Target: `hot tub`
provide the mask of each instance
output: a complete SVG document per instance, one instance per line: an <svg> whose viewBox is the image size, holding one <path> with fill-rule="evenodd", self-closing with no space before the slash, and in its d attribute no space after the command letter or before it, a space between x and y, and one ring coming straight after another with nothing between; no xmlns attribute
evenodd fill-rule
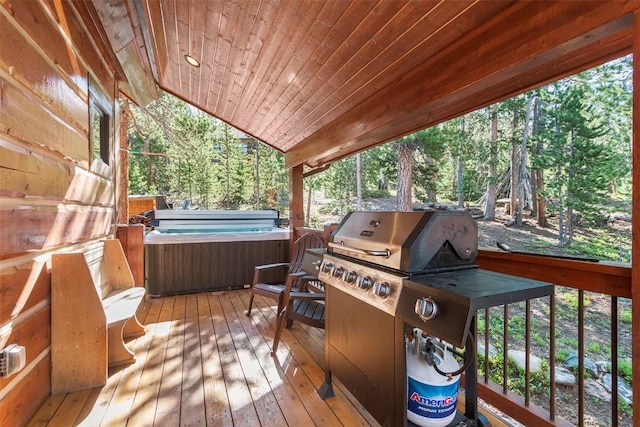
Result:
<svg viewBox="0 0 640 427"><path fill-rule="evenodd" d="M241 288L252 284L254 266L289 261L290 230L276 227L279 222L277 211L183 211L163 210L154 212L154 225L158 228L145 236L145 284L149 294L159 296Z"/></svg>

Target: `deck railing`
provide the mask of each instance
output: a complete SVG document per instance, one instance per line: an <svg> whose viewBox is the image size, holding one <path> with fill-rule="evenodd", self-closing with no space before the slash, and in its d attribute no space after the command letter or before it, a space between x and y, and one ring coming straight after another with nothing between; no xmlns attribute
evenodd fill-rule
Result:
<svg viewBox="0 0 640 427"><path fill-rule="evenodd" d="M585 407L585 364L591 354L594 334L608 345L611 377L611 402L600 402L599 406L608 418L605 423L614 427L632 425L630 404L620 412L617 376L620 353L631 356L630 321L625 321L629 329L628 339L624 343L619 342L621 305L627 319L631 313L631 266L601 262L592 262L510 253L482 248L476 261L483 269L556 284L554 295L535 300L482 310L477 316L479 352L479 366L478 396L490 405L524 425L549 426L585 425L587 414ZM577 354L576 383L571 389L578 392L570 402L560 400L555 375L560 353L563 360L573 350ZM604 322L599 316L598 330L589 329L585 335L585 316L589 310L584 301L591 300L606 304ZM548 353L538 355L546 361L539 375L531 373L532 351L548 345ZM509 350L522 351L526 360L523 372L518 372L509 361ZM322 230L296 229L296 235L312 232L322 233L326 241L335 224ZM571 350L564 338L573 334L577 337ZM574 404L570 417L562 410ZM492 345L500 349L496 355L491 352ZM574 328L570 334L566 327ZM495 324L501 325L496 332ZM502 381L493 381L498 376Z"/></svg>
<svg viewBox="0 0 640 427"><path fill-rule="evenodd" d="M484 310L478 314L479 368L483 375L479 376L478 395L485 401L514 419L526 425L548 426L561 425L585 425L587 414L585 403L586 365L592 352L602 354L608 345L611 380L611 402L592 400L608 426L631 425L631 407L623 404L620 412L617 376L620 353L631 356L631 335L624 343L619 341L621 306L626 320L631 315L631 269L627 266L551 258L486 250L480 250L478 264L484 269L552 283L557 286L554 295L536 300ZM575 362L577 396L566 393L567 401L560 399L555 378L556 364L570 354L573 349ZM546 361L539 378L531 372L533 348L540 351L546 344L548 338L548 353L539 355ZM525 368L520 371L513 367L508 356L511 350L523 351ZM587 325L586 318L596 311L601 311L595 329ZM591 309L590 300L599 305Z"/></svg>

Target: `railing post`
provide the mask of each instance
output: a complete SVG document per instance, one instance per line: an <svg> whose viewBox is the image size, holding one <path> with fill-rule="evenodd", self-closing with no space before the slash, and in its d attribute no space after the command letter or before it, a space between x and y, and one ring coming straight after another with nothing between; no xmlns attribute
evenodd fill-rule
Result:
<svg viewBox="0 0 640 427"><path fill-rule="evenodd" d="M636 11L634 19L633 52L634 59L633 64L633 130L632 193L632 212L637 213L632 218L632 260L631 277L632 299L632 362L633 370L632 374L633 390L633 412L636 419L640 417L640 367L640 330L640 213L640 165L640 89L640 53L640 12Z"/></svg>

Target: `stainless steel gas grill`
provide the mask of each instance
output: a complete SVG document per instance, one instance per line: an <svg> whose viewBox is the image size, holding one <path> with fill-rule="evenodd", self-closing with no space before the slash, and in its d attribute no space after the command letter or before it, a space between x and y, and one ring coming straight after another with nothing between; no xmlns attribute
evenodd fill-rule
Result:
<svg viewBox="0 0 640 427"><path fill-rule="evenodd" d="M332 396L331 375L336 376L383 426L407 425L407 388L405 356L405 338L407 331L418 328L457 347L467 347L468 358L464 385L466 397L465 413L456 415L454 425L477 425L477 406L476 365L469 347L474 348L475 313L478 309L506 304L547 295L552 292L552 285L479 269L475 263L478 251L477 224L465 211L430 210L411 212L353 212L347 215L332 234L327 252L323 255L318 274L319 279L326 283L326 380L319 392L323 399Z"/></svg>

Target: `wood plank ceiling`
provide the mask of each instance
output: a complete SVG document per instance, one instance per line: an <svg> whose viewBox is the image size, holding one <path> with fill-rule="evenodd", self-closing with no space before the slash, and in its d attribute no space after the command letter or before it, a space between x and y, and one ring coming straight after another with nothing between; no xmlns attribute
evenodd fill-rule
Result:
<svg viewBox="0 0 640 427"><path fill-rule="evenodd" d="M127 8L136 36L135 40L159 87L181 98L285 153L287 167L303 164L316 167L429 126L631 52L633 16L639 2L611 1L518 2L514 1L416 1L222 0L130 0ZM93 2L112 41L118 29L111 27L102 2ZM185 54L195 58L202 64L197 69L185 62Z"/></svg>

